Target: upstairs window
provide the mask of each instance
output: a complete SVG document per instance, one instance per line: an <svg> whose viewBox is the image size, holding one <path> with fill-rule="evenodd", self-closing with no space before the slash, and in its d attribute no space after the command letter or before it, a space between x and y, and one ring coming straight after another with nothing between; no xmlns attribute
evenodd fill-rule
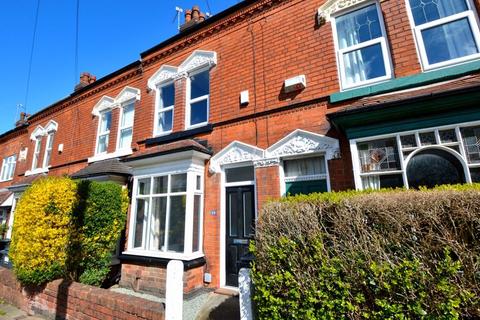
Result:
<svg viewBox="0 0 480 320"><path fill-rule="evenodd" d="M109 110L101 113L100 116L99 127L98 131L97 146L96 151L97 149L97 154L106 153L108 150L109 137L110 133L112 116L112 112L113 111Z"/></svg>
<svg viewBox="0 0 480 320"><path fill-rule="evenodd" d="M155 131L156 135L166 134L171 132L173 127L173 116L175 100L175 87L174 82L166 85L162 86L157 90L158 94L158 107L156 116L157 118Z"/></svg>
<svg viewBox="0 0 480 320"><path fill-rule="evenodd" d="M53 144L55 132L52 132L48 134L46 143L46 147L45 151L43 167L46 168L50 165L51 157L53 148Z"/></svg>
<svg viewBox="0 0 480 320"><path fill-rule="evenodd" d="M34 152L32 166L32 170L38 169L39 168L39 164L41 151L42 140L42 136L38 136L37 138L36 136L35 143Z"/></svg>
<svg viewBox="0 0 480 320"><path fill-rule="evenodd" d="M351 12L335 17L333 22L338 65L342 89L346 89L388 79L391 77L391 66L389 52L387 47L385 31L378 4L374 3Z"/></svg>
<svg viewBox="0 0 480 320"><path fill-rule="evenodd" d="M13 179L15 169L16 165L16 155L13 155L3 159L3 161L0 178L1 181L7 181Z"/></svg>
<svg viewBox="0 0 480 320"><path fill-rule="evenodd" d="M130 102L126 104L121 108L120 124L119 129L119 136L118 149L130 149L131 147L133 131L134 117L134 102Z"/></svg>
<svg viewBox="0 0 480 320"><path fill-rule="evenodd" d="M422 62L425 69L429 69L480 57L479 50L480 38L476 15L473 10L473 5L467 0L409 0L411 19Z"/></svg>
<svg viewBox="0 0 480 320"><path fill-rule="evenodd" d="M187 127L196 127L204 125L208 123L209 105L210 81L209 71L207 70L201 72L190 75L188 82L188 90L189 94L187 106Z"/></svg>

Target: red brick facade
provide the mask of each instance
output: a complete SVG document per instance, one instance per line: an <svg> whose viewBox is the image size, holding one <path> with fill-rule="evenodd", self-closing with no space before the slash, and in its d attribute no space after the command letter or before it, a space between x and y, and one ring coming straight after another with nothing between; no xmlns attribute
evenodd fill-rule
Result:
<svg viewBox="0 0 480 320"><path fill-rule="evenodd" d="M330 190L343 190L355 188L350 144L345 134L330 124L326 116L362 102L360 97L333 104L329 102L330 95L340 91L339 76L331 22L319 24L316 11L323 4L324 0L259 0L245 1L226 13L214 17L143 53L140 60L73 93L68 97L29 117L28 123L0 136L0 154L5 157L28 148L26 159L18 159L13 181L0 182L0 189L23 183L32 165L34 145L30 136L39 125L43 127L52 120L58 123L48 175L70 175L89 165L89 159L95 155L99 118L91 112L103 96L115 98L126 86L139 89L140 99L136 101L131 155L126 157L133 157L161 145L184 139L205 140L213 158L232 142L237 141L267 151L276 143L298 129L338 140L339 149L327 162ZM180 137L161 141L153 139L156 97L156 91L149 88L148 81L164 65L180 67L197 50L216 52L216 64L210 70L210 98L208 122L213 127L182 138L181 134L186 132L187 75L175 77L175 101L172 136ZM203 286L215 288L225 284L221 277L224 268L222 240L225 236L223 222L225 212L224 179L220 171L211 170L211 163L206 159L203 174L203 242L204 264L185 269L185 293ZM385 0L380 2L392 64L394 79L420 74L422 70L404 0ZM121 284L138 290L162 294L165 286L165 262L158 264L139 261L123 263ZM282 196L283 180L279 162L267 165L256 165L255 174L256 203L259 211L265 201ZM108 153L115 153L121 108L113 108ZM307 83L305 90L286 93L283 88L284 80L299 75L306 75ZM249 105L239 105L239 93L244 90L249 90ZM43 161L46 139L42 140L40 162ZM211 281L204 282L204 273L211 274ZM256 159L248 159L251 166Z"/></svg>

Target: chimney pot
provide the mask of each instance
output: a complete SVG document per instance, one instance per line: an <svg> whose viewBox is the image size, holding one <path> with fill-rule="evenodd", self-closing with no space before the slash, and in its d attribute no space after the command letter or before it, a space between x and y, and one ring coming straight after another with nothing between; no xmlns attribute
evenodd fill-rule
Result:
<svg viewBox="0 0 480 320"><path fill-rule="evenodd" d="M198 5L194 5L196 6L193 6L192 11L192 19L194 20L198 20L199 18L200 13L200 9Z"/></svg>
<svg viewBox="0 0 480 320"><path fill-rule="evenodd" d="M191 19L192 15L192 11L188 9L189 10L185 10L185 23L189 22Z"/></svg>
<svg viewBox="0 0 480 320"><path fill-rule="evenodd" d="M205 14L204 13L200 13L199 18L199 22L201 22L205 21Z"/></svg>
<svg viewBox="0 0 480 320"><path fill-rule="evenodd" d="M82 72L80 75L80 82L75 87L75 91L80 89L96 81L96 77L91 74L88 72Z"/></svg>

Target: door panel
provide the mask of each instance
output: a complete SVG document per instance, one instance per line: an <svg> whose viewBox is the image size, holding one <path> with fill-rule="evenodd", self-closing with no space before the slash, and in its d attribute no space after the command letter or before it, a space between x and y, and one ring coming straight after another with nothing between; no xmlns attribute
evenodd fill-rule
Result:
<svg viewBox="0 0 480 320"><path fill-rule="evenodd" d="M248 248L250 240L253 239L255 218L254 190L254 186L243 186L241 187L232 187L226 188L226 208L227 227L226 238L226 285L233 286L238 286L238 272L242 264L241 259L248 254Z"/></svg>

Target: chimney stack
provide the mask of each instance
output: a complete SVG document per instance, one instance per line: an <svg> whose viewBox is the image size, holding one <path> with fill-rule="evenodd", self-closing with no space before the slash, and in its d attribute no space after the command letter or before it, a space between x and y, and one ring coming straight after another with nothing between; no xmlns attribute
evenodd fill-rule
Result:
<svg viewBox="0 0 480 320"><path fill-rule="evenodd" d="M93 75L87 72L82 72L80 76L80 81L75 87L75 91L76 91L96 81L96 77Z"/></svg>
<svg viewBox="0 0 480 320"><path fill-rule="evenodd" d="M202 22L206 20L206 16L205 14L201 12L200 8L198 5L194 5L191 10L187 9L186 11L185 9L185 20L184 24L180 26L180 32L182 32L197 24Z"/></svg>
<svg viewBox="0 0 480 320"><path fill-rule="evenodd" d="M28 122L28 118L30 115L25 112L21 112L20 115L20 119L15 123L15 127L19 127L27 123Z"/></svg>

